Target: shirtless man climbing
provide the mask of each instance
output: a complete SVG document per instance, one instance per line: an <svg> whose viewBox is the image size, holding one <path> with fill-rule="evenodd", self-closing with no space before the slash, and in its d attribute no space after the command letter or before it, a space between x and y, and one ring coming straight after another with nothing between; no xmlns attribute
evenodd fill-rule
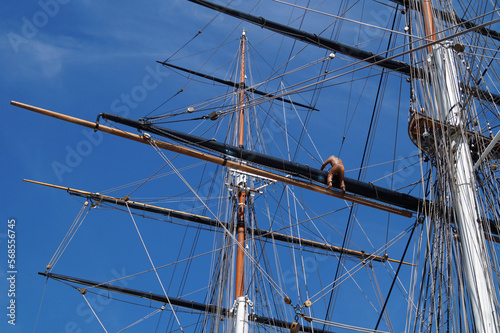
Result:
<svg viewBox="0 0 500 333"><path fill-rule="evenodd" d="M332 167L329 173L327 178L327 182L328 188L332 187L332 183L334 175L338 175L340 187L344 193L346 189L344 181L344 167L342 161L338 158L332 155L322 164L321 169L322 171L329 163Z"/></svg>

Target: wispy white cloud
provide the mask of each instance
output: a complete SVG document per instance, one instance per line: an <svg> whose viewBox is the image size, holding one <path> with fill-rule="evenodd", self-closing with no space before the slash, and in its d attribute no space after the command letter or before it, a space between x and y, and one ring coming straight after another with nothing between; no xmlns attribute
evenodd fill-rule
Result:
<svg viewBox="0 0 500 333"><path fill-rule="evenodd" d="M18 53L12 52L9 44L1 43L0 47L2 54L0 57L4 63L9 63L13 66L6 67L6 72L10 72L14 71L16 75L23 79L42 76L50 79L60 73L63 68L64 64L79 48L76 40L69 38L45 38L41 36L40 37L29 41L24 45L20 45Z"/></svg>

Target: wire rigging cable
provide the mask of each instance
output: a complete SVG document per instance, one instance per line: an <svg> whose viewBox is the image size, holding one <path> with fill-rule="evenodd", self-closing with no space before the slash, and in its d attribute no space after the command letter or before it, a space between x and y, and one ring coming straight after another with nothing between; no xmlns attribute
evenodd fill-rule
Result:
<svg viewBox="0 0 500 333"><path fill-rule="evenodd" d="M156 267L153 262L145 243L136 223L134 218L132 212L131 212L127 202L125 202L127 208L130 214L132 221L146 253L150 262L151 266L152 266L158 281L167 300L173 314L176 319L178 325L182 332L184 331L167 294L162 282L158 274Z"/></svg>
<svg viewBox="0 0 500 333"><path fill-rule="evenodd" d="M154 142L154 140L149 139L150 143L157 152L170 166L176 172L179 177L205 207L207 210L216 220L225 231L225 233L235 241L237 241L235 237L217 217L213 212L199 196L195 190L191 186L183 176L179 173L175 167ZM245 255L259 270L281 295L285 295L285 294L274 281L271 277L255 260L248 252L248 250L242 247L242 246L239 242L235 242L236 245L241 248Z"/></svg>
<svg viewBox="0 0 500 333"><path fill-rule="evenodd" d="M47 270L51 271L55 266L65 251L80 227L84 221L89 212L93 205L89 205L88 201L86 201L80 210L77 216L74 220L66 234L53 255L49 262L47 266Z"/></svg>

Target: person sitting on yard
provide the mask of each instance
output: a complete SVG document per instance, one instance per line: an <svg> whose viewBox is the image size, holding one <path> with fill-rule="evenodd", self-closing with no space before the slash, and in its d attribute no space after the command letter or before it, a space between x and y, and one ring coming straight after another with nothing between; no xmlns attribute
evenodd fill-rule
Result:
<svg viewBox="0 0 500 333"><path fill-rule="evenodd" d="M330 163L332 167L327 177L327 183L328 187L326 188L331 188L332 186L333 177L336 175L338 176L340 187L344 193L346 189L344 181L344 167L342 161L338 158L332 155L322 164L321 169L322 170Z"/></svg>

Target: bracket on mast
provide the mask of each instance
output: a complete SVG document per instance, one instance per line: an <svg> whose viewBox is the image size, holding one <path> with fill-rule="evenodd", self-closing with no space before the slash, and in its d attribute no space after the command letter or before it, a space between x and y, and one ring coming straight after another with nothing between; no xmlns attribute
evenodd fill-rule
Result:
<svg viewBox="0 0 500 333"><path fill-rule="evenodd" d="M233 191L234 188L236 188L238 192L244 191L248 194L254 195L256 193L262 194L263 192L261 190L266 187L277 182L276 180L262 176L259 176L255 174L231 168L228 168L229 172L233 179L233 181L225 185L228 186L230 191ZM248 185L258 183L263 184L255 189Z"/></svg>
<svg viewBox="0 0 500 333"><path fill-rule="evenodd" d="M248 333L248 322L249 320L248 307L252 308L252 313L254 313L253 304L247 296L239 296L235 301L233 307L229 312L231 317L232 315L235 319L234 326L236 333Z"/></svg>

